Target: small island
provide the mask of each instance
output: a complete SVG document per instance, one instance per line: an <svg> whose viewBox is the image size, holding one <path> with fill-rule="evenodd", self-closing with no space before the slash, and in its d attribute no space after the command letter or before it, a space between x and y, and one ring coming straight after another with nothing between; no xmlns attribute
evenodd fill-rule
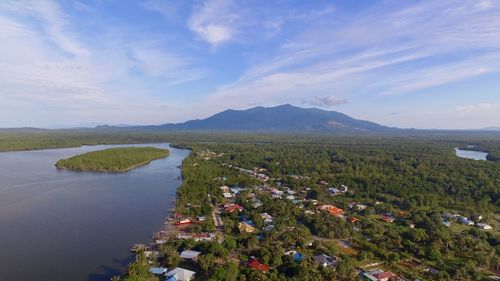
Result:
<svg viewBox="0 0 500 281"><path fill-rule="evenodd" d="M115 173L120 172L126 172L149 163L154 160L166 157L169 155L170 151L167 149L163 149L151 147L121 147L119 148L113 148L97 151L82 154L66 159L59 160L55 166L59 169L65 169L81 171L106 172L111 172Z"/></svg>

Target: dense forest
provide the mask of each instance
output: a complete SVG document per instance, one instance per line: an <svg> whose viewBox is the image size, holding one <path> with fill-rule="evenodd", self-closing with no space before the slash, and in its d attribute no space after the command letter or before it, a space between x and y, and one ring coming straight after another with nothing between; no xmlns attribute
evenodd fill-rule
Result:
<svg viewBox="0 0 500 281"><path fill-rule="evenodd" d="M118 148L113 148L86 153L69 158L60 160L56 163L56 167L62 169L68 169L82 171L111 172L124 172L139 166L145 165L146 164L153 160L166 157L169 155L169 150L151 147L122 147Z"/></svg>

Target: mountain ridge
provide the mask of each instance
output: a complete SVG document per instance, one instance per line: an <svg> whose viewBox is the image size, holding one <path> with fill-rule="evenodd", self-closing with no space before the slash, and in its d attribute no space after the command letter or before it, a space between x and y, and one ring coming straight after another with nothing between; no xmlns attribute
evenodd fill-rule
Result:
<svg viewBox="0 0 500 281"><path fill-rule="evenodd" d="M179 123L169 123L160 125L138 126L127 127L127 129L138 130L161 131L213 131L258 132L329 133L343 132L344 133L377 133L397 131L401 129L385 126L372 122L353 118L343 113L315 108L303 108L287 104L270 107L264 107L260 106L242 110L228 109L215 114L204 119L197 119ZM113 128L118 129L118 127L112 126L99 126L96 128Z"/></svg>

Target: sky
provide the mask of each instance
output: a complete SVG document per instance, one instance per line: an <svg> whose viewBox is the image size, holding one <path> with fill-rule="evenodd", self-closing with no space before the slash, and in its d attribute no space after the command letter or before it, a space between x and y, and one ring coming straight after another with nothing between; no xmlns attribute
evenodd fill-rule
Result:
<svg viewBox="0 0 500 281"><path fill-rule="evenodd" d="M314 1L224 0L191 1L185 0L81 0L0 0L0 127L46 127L91 126L99 124L160 124L204 118L226 109L244 109L256 106L273 106L287 103L302 107L314 107L346 113L352 117L404 128L467 129L500 126L500 0L441 0L437 1L363 0Z"/></svg>

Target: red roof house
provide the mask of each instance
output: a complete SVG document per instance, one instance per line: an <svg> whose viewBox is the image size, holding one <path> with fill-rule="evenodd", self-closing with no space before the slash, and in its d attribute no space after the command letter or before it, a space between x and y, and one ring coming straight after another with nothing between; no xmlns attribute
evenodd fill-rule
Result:
<svg viewBox="0 0 500 281"><path fill-rule="evenodd" d="M235 211L237 211L241 212L245 209L243 207L237 204L230 204L225 206L225 211L231 213Z"/></svg>
<svg viewBox="0 0 500 281"><path fill-rule="evenodd" d="M378 279L379 280L391 280L397 277L397 275L392 272L388 271L385 272L379 273L378 273L371 275L374 277Z"/></svg>
<svg viewBox="0 0 500 281"><path fill-rule="evenodd" d="M344 212L343 209L336 207L332 205L322 205L318 207L320 208L319 209L323 211L327 211L331 214L330 215L339 217L343 215Z"/></svg>
<svg viewBox="0 0 500 281"><path fill-rule="evenodd" d="M270 270L270 268L268 265L262 264L259 260L255 259L252 259L248 262L248 266L251 268L261 271L266 272Z"/></svg>
<svg viewBox="0 0 500 281"><path fill-rule="evenodd" d="M361 220L355 217L349 217L348 220L349 222L354 223L358 222Z"/></svg>

